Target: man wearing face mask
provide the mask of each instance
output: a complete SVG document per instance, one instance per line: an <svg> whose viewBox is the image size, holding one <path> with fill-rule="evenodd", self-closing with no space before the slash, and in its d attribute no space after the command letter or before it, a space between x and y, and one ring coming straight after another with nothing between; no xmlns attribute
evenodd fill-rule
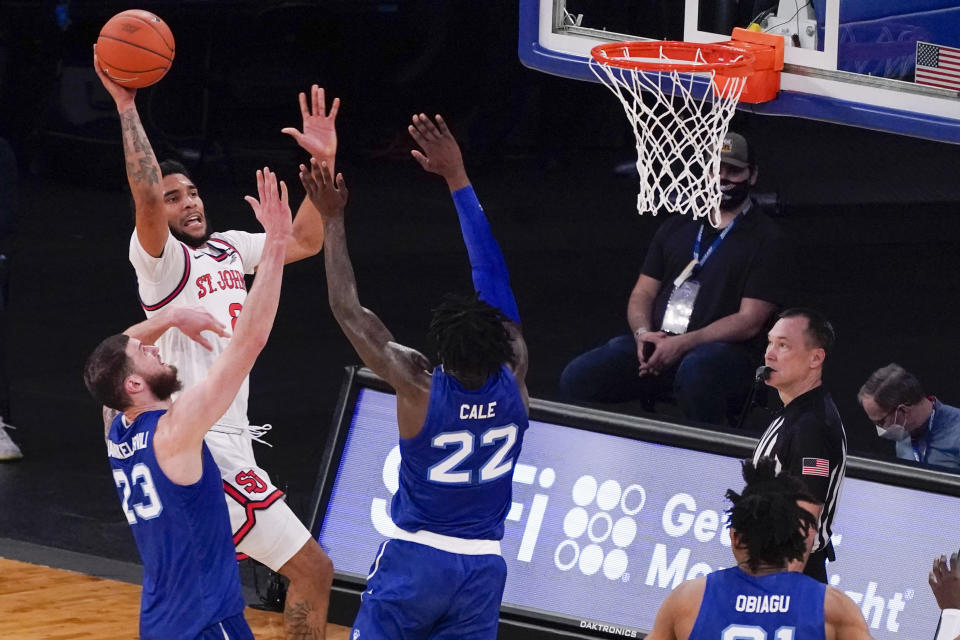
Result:
<svg viewBox="0 0 960 640"><path fill-rule="evenodd" d="M858 399L867 416L876 428L878 436L896 443L896 454L899 458L924 464L960 470L960 409L945 404L933 396L926 395L918 379L899 365L892 363L873 372L858 392Z"/></svg>
<svg viewBox="0 0 960 640"><path fill-rule="evenodd" d="M749 389L763 345L763 335L775 311L785 303L793 254L785 236L748 196L758 177L758 168L746 139L732 131L726 136L721 152L720 179L722 194L719 227L684 216L668 217L655 234L626 308L630 334L618 336L568 363L561 376L559 389L572 400L594 402L622 402L639 399L649 411L657 398L673 390L685 418L707 424L735 424Z"/></svg>

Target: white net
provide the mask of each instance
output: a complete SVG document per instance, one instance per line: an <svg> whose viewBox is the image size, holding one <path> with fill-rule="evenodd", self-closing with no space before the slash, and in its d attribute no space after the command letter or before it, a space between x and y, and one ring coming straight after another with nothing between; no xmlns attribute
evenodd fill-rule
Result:
<svg viewBox="0 0 960 640"><path fill-rule="evenodd" d="M720 151L732 117L746 83L747 77L724 76L720 83L722 89L714 90L714 71L687 73L622 68L591 60L590 67L599 80L619 99L635 132L639 186L637 209L639 213L664 211L691 215L694 219L706 217L713 226L718 226L721 196L719 180ZM655 62L670 62L661 49ZM696 63L707 63L698 50Z"/></svg>

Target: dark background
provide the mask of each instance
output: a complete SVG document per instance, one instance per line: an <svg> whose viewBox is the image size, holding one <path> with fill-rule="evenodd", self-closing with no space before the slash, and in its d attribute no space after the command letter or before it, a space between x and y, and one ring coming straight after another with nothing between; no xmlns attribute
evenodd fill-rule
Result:
<svg viewBox="0 0 960 640"><path fill-rule="evenodd" d="M16 159L3 167L4 184L16 175L16 196L2 195L16 225L4 242L10 294L3 316L9 396L1 408L26 456L19 464L0 465L0 536L132 561L137 553L117 503L104 454L100 415L79 378L83 360L100 339L142 319L127 250L132 224L115 108L91 69L91 47L102 24L117 11L135 7L154 11L167 21L176 37L177 57L166 79L138 93L139 111L158 156L182 158L192 170L216 228L258 229L243 195L255 193L254 169L267 163L302 197L295 167L305 156L279 128L300 125L296 94L316 82L341 99L338 166L350 186L348 234L362 302L379 314L400 342L422 349L430 309L444 292L472 286L453 207L442 182L410 160L406 126L412 112L444 113L461 142L472 178L506 256L529 342L531 395L555 400L558 374L570 358L627 329L624 309L647 245L661 219L636 214L634 180L615 174L614 167L632 159L633 137L617 102L602 86L554 78L521 67L516 57L517 3L428 1L208 2L71 2L66 20L53 2L5 2L0 23L0 136L9 141ZM794 272L795 303L820 308L834 321L839 338L825 375L846 424L852 453L892 457L892 447L879 440L856 403L855 393L871 371L894 360L917 374L930 392L951 404L958 396L954 310L960 289L959 192L955 146L804 120L740 114L732 126L752 139L761 165L760 190L779 195L778 220L801 247ZM288 492L294 509L305 515L345 366L359 362L328 312L322 256L288 267L276 327L251 379L250 418L256 424L272 422L271 448L257 447L258 460ZM639 413L635 405L614 408Z"/></svg>

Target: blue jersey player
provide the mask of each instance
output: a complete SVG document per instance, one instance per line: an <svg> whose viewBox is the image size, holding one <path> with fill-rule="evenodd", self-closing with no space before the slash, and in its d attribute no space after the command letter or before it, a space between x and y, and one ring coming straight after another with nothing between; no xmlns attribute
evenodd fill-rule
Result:
<svg viewBox="0 0 960 640"><path fill-rule="evenodd" d="M87 359L83 380L98 403L120 412L110 424L107 439L108 455L122 508L133 532L144 566L140 621L141 640L252 640L253 636L243 616L244 603L220 473L202 438L230 405L267 340L276 314L286 245L292 226L285 185L281 181L278 195L276 176L266 169L257 172L259 199L247 198L266 232L265 246L256 281L235 326L233 338L202 381L183 392L174 403L169 398L181 388L176 369L162 362L152 341L172 326L210 348L200 331L208 329L225 336L224 328L206 312L182 308L155 316L121 334L106 338Z"/></svg>
<svg viewBox="0 0 960 640"><path fill-rule="evenodd" d="M785 473L778 475L774 458L760 458L756 465L751 461L743 462L743 474L746 485L741 495L728 489L731 547L737 564L733 567L716 571L704 577L684 582L664 600L647 640L868 640L870 636L860 611L851 599L843 593L801 573L816 538L818 503L800 480Z"/></svg>
<svg viewBox="0 0 960 640"><path fill-rule="evenodd" d="M398 489L390 506L395 532L377 551L351 636L353 640L461 639L472 640L496 638L507 567L499 552L506 517L511 503L512 475L528 423L526 386L527 350L521 334L517 307L510 286L505 262L465 172L459 147L440 116L433 122L422 114L414 116L409 131L422 150L412 153L424 169L445 178L454 199L472 269L475 295L448 298L434 312L429 331L441 364L430 372L427 357L398 343L376 315L360 305L345 239L343 210L348 196L341 175L334 180L326 165L301 168L301 180L324 219L326 268L329 300L334 316L366 365L396 389L401 458Z"/></svg>

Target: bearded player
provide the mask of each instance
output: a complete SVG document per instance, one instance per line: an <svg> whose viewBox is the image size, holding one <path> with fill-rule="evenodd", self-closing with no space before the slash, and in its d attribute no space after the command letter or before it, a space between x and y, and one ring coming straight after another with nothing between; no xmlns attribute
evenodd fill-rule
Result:
<svg viewBox="0 0 960 640"><path fill-rule="evenodd" d="M114 416L107 435L108 456L123 511L132 530L144 567L140 620L141 640L254 640L243 615L244 603L219 470L203 437L232 402L267 340L276 314L282 277L284 249L292 228L284 183L278 196L276 178L267 168L258 174L259 200L249 199L266 232L261 265L243 317L238 321L233 339L214 362L204 380L185 390L174 403L170 397L182 388L175 368L161 361L158 348L135 337L176 326L199 341L202 349L211 345L202 335L203 329L223 336L225 328L204 310L170 308L119 335L106 338L89 357L84 368L84 381L95 400L121 414Z"/></svg>
<svg viewBox="0 0 960 640"><path fill-rule="evenodd" d="M136 90L118 85L103 73L94 54L94 69L116 104L120 118L127 176L135 206L136 228L131 238L129 256L137 274L140 302L148 317L172 306L201 306L229 328L236 325L246 302L245 274L253 274L263 258L265 235L233 231L214 234L196 185L182 165L169 161L158 163L140 120L135 103ZM284 614L287 638L324 638L333 563L284 501L284 494L273 485L268 474L256 464L252 443L264 430L249 426L247 415L248 379L244 378L233 401L216 420L204 439L220 469L237 552L253 558L290 579ZM203 382L230 339L212 335L213 351L207 351L178 330L166 331L157 342L163 359L178 368L185 390ZM340 102L335 99L328 115L322 90L312 86L310 108L303 92L299 97L304 130L283 129L314 156L327 158L332 163L336 148L335 118ZM306 199L298 212L284 248L285 264L317 254L323 245L322 220Z"/></svg>

